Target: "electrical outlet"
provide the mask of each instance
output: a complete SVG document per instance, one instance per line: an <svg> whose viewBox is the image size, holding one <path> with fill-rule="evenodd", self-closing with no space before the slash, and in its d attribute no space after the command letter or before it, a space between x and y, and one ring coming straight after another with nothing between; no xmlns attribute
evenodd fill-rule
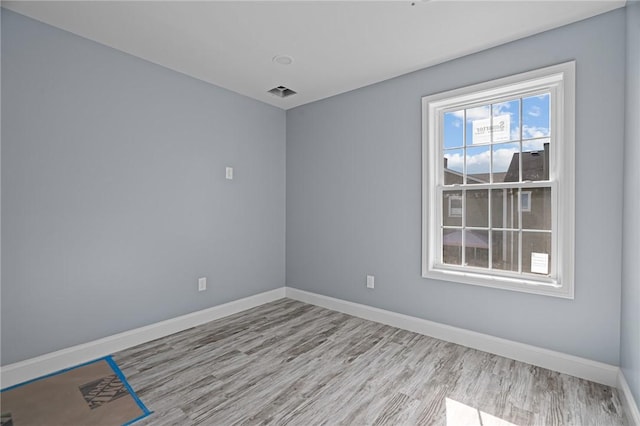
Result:
<svg viewBox="0 0 640 426"><path fill-rule="evenodd" d="M198 291L205 291L207 288L207 281L206 277L203 277L198 279Z"/></svg>
<svg viewBox="0 0 640 426"><path fill-rule="evenodd" d="M374 288L374 284L375 278L373 275L367 275L366 284L367 288L373 289Z"/></svg>

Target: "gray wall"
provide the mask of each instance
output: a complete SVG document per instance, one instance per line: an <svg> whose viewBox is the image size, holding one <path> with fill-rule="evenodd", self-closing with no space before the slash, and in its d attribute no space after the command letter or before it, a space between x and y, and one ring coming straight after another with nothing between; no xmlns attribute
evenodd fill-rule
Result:
<svg viewBox="0 0 640 426"><path fill-rule="evenodd" d="M640 160L639 117L638 3L627 7L627 107L624 227L620 216L623 150L625 49L624 9L289 111L284 112L2 9L2 317L2 365L282 286L284 282L285 218L285 137L286 141L287 285L614 364L620 361L633 391L639 397L640 332L637 305L640 294L638 206L639 176L635 163ZM577 59L577 216L576 299L572 301L424 279L420 277L420 126L420 96L569 60ZM210 291L198 293L195 286L198 276L208 276ZM376 274L376 290L365 290L365 274ZM224 166L235 166L235 180L224 180ZM624 244L623 275L619 268ZM621 280L623 305L620 325Z"/></svg>
<svg viewBox="0 0 640 426"><path fill-rule="evenodd" d="M2 12L2 187L2 364L6 364L283 286L285 253L285 112L7 11ZM208 276L210 290L197 293L197 277ZM224 180L224 167L234 166L235 180Z"/></svg>
<svg viewBox="0 0 640 426"><path fill-rule="evenodd" d="M640 2L628 2L627 8L627 74L625 143L624 152L624 185L623 236L622 295L621 330L621 367L638 405L640 406L640 247L640 179L640 100Z"/></svg>
<svg viewBox="0 0 640 426"><path fill-rule="evenodd" d="M287 123L287 286L394 311L612 364L619 364L621 251L622 163L624 118L625 10L619 10L597 17L288 111ZM562 62L577 59L577 91L576 282L575 301L432 280L421 278L421 96ZM376 275L376 290L365 289L365 274Z"/></svg>

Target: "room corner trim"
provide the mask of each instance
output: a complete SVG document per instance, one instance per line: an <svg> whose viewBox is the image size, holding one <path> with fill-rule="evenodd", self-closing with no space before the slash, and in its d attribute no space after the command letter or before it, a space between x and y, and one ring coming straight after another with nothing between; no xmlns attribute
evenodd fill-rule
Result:
<svg viewBox="0 0 640 426"><path fill-rule="evenodd" d="M618 383L618 377L619 367L571 355L488 335L394 312L313 293L289 287L285 287L286 297L358 317L396 327L505 357L606 385L616 387Z"/></svg>
<svg viewBox="0 0 640 426"><path fill-rule="evenodd" d="M256 307L285 297L285 288L282 287L268 291L163 321L57 351L15 363L0 367L0 387L4 388L63 369L111 354L130 347L163 337L218 319Z"/></svg>
<svg viewBox="0 0 640 426"><path fill-rule="evenodd" d="M640 411L634 399L633 395L624 375L621 369L620 370L617 379L617 387L620 391L621 397L622 402L629 421L630 426L640 426Z"/></svg>

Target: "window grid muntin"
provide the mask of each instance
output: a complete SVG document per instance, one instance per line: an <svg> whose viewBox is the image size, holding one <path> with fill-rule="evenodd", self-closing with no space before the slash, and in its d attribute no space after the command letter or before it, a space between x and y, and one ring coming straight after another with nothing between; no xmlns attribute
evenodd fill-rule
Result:
<svg viewBox="0 0 640 426"><path fill-rule="evenodd" d="M551 244L552 253L550 255L552 260L556 249L553 241L555 234L553 226L553 205L552 208L552 229L530 229L524 228L522 217L522 210L521 201L522 189L518 187L518 194L516 198L518 206L518 227L505 228L492 226L490 216L488 218L488 227L472 226L466 226L466 189L462 189L462 226L448 225L444 225L442 217L440 224L440 237L445 229L452 229L461 231L461 265L456 265L448 263L444 263L444 245L441 240L439 244L441 248L440 253L441 256L439 264L446 267L453 266L478 268L476 267L468 265L466 261L466 230L472 230L487 231L488 235L488 268L479 268L484 271L498 271L505 272L512 277L516 271L506 271L493 268L493 258L492 235L493 231L509 231L518 233L518 268L517 275L520 276L524 274L537 277L555 277L555 262L551 262L551 269L548 274L536 274L528 273L522 270L523 253L522 248L523 233L544 233L551 234L552 239ZM488 192L489 215L491 215L491 188ZM553 184L543 186L552 188L552 204L553 202ZM475 186L471 185L471 190L476 190Z"/></svg>
<svg viewBox="0 0 640 426"><path fill-rule="evenodd" d="M538 140L548 141L550 145L555 142L556 129L553 120L556 110L556 94L555 85L515 93L495 98L486 98L470 103L463 103L440 110L438 116L438 141L440 164L439 181L436 188L441 201L444 189L460 190L462 194L462 227L444 225L444 218L440 216L439 231L440 258L437 265L445 267L470 268L477 269L486 275L497 273L520 277L527 276L536 277L536 281L546 281L545 278L556 277L556 262L552 261L548 274L534 274L523 271L523 249L522 244L524 232L548 232L552 235L550 259L556 257L556 211L554 203L556 194L551 165L553 159L552 150L549 150L549 176L547 180L523 180L523 143ZM507 141L493 142L494 132L490 132L490 143L477 144L476 147L487 147L489 152L488 183L468 184L467 149L471 146L467 142L467 110L485 106L490 106L490 128L493 129L494 105L503 102L512 102L518 100L518 129L519 139L515 140L511 138ZM527 230L523 228L522 212L522 190L531 187L539 188L546 187L551 188L551 230ZM541 95L549 95L549 136L524 138L523 99ZM517 189L517 202L518 228L494 228L492 224L492 191L501 189ZM517 232L518 247L517 251L518 267L517 272L493 268L493 232L501 230ZM518 156L518 182L494 182L493 146L517 142L519 147ZM466 194L467 190L482 190L487 188L488 218L488 227L472 227L466 225L467 215ZM478 230L487 231L488 259L487 269L468 265L466 259L466 230ZM456 111L463 111L462 146L444 148L444 113ZM442 239L444 229L458 229L461 233L461 265L444 263L444 245ZM463 161L462 174L462 184L445 184L444 154L456 150L462 150Z"/></svg>
<svg viewBox="0 0 640 426"><path fill-rule="evenodd" d="M522 170L523 142L548 140L551 146L554 135L553 113L555 106L555 87L546 87L535 90L519 92L515 95L513 94L496 98L489 98L469 104L460 104L440 110L439 115L439 126L441 130L438 143L442 162L446 153L462 149L463 165L462 171L463 177L463 185L468 184L467 151L471 145L467 145L467 110L485 106L490 106L490 126L493 126L493 106L498 103L518 101L518 112L519 118L518 130L519 138L493 143L493 131L490 135L490 142L476 145L474 147L487 147L489 151L489 183L494 183L493 160L493 146L511 143L519 143L519 149L519 182L529 182L523 180ZM523 119L523 99L543 95L549 95L549 136L542 136L525 138L523 132L524 128ZM449 113L454 113L462 110L463 119L462 130L462 146L444 147L444 133L442 129L444 124L444 114ZM441 168L440 179L440 184L444 184L444 168Z"/></svg>

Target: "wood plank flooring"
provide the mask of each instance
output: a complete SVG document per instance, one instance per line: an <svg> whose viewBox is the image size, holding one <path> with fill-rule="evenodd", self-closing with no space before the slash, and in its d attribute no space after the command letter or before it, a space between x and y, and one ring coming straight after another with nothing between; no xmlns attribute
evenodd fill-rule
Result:
<svg viewBox="0 0 640 426"><path fill-rule="evenodd" d="M114 357L138 395L155 414L136 424L149 425L448 425L625 425L619 394L612 388L472 349L288 299L282 299L265 305L117 353Z"/></svg>

